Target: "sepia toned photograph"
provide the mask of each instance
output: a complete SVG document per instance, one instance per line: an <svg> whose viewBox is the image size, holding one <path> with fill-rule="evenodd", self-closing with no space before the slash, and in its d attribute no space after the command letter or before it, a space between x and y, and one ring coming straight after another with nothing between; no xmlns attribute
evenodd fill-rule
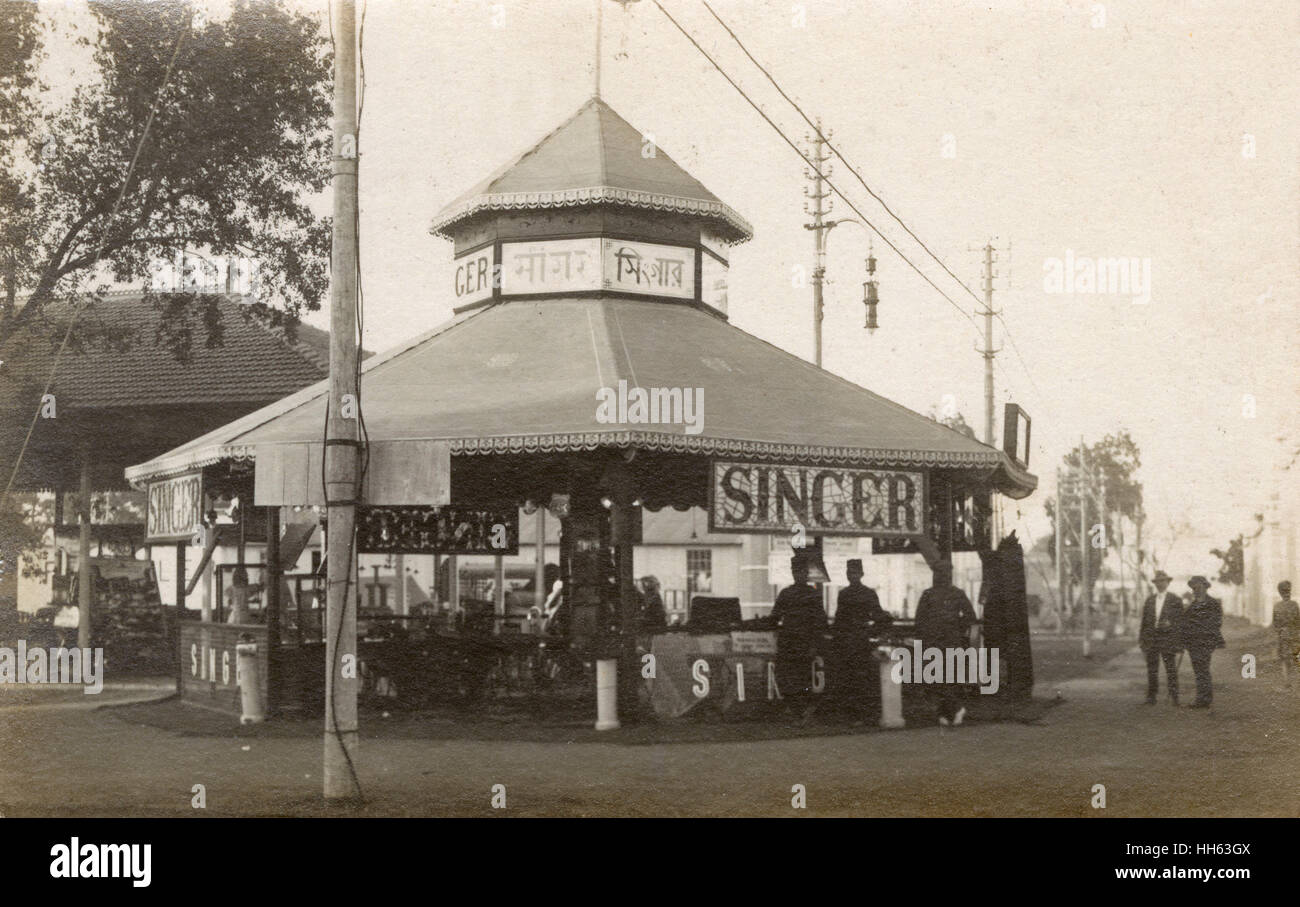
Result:
<svg viewBox="0 0 1300 907"><path fill-rule="evenodd" d="M151 886L148 844L82 820L274 817L1296 819L1300 808L1300 416L1297 9L1287 2L1015 0L1 0L0 16L0 813L16 836L26 820L58 820L35 875ZM1087 858L1099 878L1250 879L1253 838L1210 822L1182 835L1133 832Z"/></svg>

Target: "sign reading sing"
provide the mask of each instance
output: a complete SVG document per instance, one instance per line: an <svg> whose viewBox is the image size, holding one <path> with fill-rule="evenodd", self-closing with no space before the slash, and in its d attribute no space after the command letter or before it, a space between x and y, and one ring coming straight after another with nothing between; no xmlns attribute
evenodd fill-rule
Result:
<svg viewBox="0 0 1300 907"><path fill-rule="evenodd" d="M194 473L150 484L148 490L148 504L146 538L147 542L187 539L196 533L201 523L202 509L202 474Z"/></svg>
<svg viewBox="0 0 1300 907"><path fill-rule="evenodd" d="M763 532L789 534L796 523L801 524L809 535L906 536L924 533L926 485L924 472L714 460L710 486L710 532Z"/></svg>

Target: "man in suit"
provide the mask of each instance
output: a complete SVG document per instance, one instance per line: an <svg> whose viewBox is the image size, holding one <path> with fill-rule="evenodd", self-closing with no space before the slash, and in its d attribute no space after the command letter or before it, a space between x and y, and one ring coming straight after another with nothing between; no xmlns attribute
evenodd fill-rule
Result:
<svg viewBox="0 0 1300 907"><path fill-rule="evenodd" d="M777 647L776 671L778 687L792 708L802 707L801 723L808 723L815 709L812 697L812 666L829 626L819 592L809 582L810 570L806 554L799 550L791 560L792 584L782 589L769 616L769 624L776 629Z"/></svg>
<svg viewBox="0 0 1300 907"><path fill-rule="evenodd" d="M1273 607L1273 625L1278 637L1279 659L1283 668L1283 674L1286 687L1290 688L1292 684L1292 674L1295 672L1300 654L1300 606L1291 598L1292 584L1289 580L1283 580L1277 587L1281 598Z"/></svg>
<svg viewBox="0 0 1300 907"><path fill-rule="evenodd" d="M1221 631L1223 613L1220 601L1207 595L1210 581L1202 575L1190 577L1188 584L1193 594L1193 601L1186 607L1181 621L1182 643L1188 652L1196 679L1197 696L1192 708L1209 708L1212 701L1212 688L1210 670L1211 657L1214 649L1226 647Z"/></svg>
<svg viewBox="0 0 1300 907"><path fill-rule="evenodd" d="M978 622L971 602L962 590L952 584L952 563L945 560L933 567L933 586L922 593L918 602L915 619L915 633L924 648L936 648L945 651L951 648L964 648L970 645L970 627ZM937 712L939 723L944 726L961 724L967 709L962 703L964 690L945 677L942 683L925 686L926 694Z"/></svg>
<svg viewBox="0 0 1300 907"><path fill-rule="evenodd" d="M837 687L841 708L862 722L878 720L879 688L873 642L892 622L892 616L882 608L876 591L862 583L864 571L861 559L849 559L846 566L847 586L839 591L833 626L836 676L834 682Z"/></svg>
<svg viewBox="0 0 1300 907"><path fill-rule="evenodd" d="M1161 569L1152 579L1157 591L1146 599L1142 614L1139 638L1139 644L1146 658L1148 674L1148 688L1146 704L1154 705L1157 701L1160 660L1164 661L1169 696L1174 705L1179 704L1178 669L1178 656L1182 650L1180 626L1184 608L1179 597L1167 591L1172 578Z"/></svg>

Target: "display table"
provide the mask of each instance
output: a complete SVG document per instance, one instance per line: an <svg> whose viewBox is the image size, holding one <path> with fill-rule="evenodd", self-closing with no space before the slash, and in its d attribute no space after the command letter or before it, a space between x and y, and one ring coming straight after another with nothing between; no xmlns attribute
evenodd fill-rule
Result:
<svg viewBox="0 0 1300 907"><path fill-rule="evenodd" d="M726 634L694 635L686 633L669 633L652 636L648 653L653 657L654 676L645 679L653 709L660 717L679 717L706 703L724 714L739 709L749 709L779 698L775 667L777 647L775 633L768 631L739 631ZM809 666L813 692L822 693L826 681L822 656L814 656ZM643 677L648 669L643 659Z"/></svg>
<svg viewBox="0 0 1300 907"><path fill-rule="evenodd" d="M738 631L727 634L694 635L680 632L653 635L641 649L654 661L642 660L642 673L652 708L658 717L677 718L705 706L722 715L768 710L782 697L776 668L777 646L775 633L770 631ZM891 646L873 646L870 657L875 664L868 683L879 683L879 724L883 727L903 727L903 687L890 679L892 665L888 653ZM818 654L809 658L809 686L813 694L820 697L827 689L828 665L831 675L836 670L832 658ZM645 677L653 664L653 676ZM841 686L840 700L845 695Z"/></svg>

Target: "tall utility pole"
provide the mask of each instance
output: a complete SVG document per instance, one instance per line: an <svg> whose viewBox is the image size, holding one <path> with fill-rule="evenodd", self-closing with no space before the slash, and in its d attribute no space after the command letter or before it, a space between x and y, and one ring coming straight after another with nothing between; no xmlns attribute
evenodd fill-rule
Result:
<svg viewBox="0 0 1300 907"><path fill-rule="evenodd" d="M994 275L992 270L994 249L990 242L983 247L984 257L984 308L979 314L984 315L984 344L982 352L984 360L984 384L985 410L984 443L994 446L994 358L999 350L993 348L993 318L996 313L993 308L993 283Z"/></svg>
<svg viewBox="0 0 1300 907"><path fill-rule="evenodd" d="M1056 490L1054 514L1055 530L1055 558L1057 570L1058 608L1058 616L1063 618L1068 606L1067 597L1067 583L1068 571L1064 561L1064 534L1065 524L1062 513L1062 488L1063 476L1059 466L1056 471Z"/></svg>
<svg viewBox="0 0 1300 907"><path fill-rule="evenodd" d="M1091 588L1087 578L1089 559L1088 553L1089 539L1087 521L1087 506L1090 478L1086 463L1086 454L1081 437L1079 475L1077 483L1079 506L1079 545L1081 566L1080 577L1080 600L1083 611L1083 638L1082 653L1084 657L1090 657L1091 614Z"/></svg>
<svg viewBox="0 0 1300 907"><path fill-rule="evenodd" d="M811 223L805 224L805 228L813 231L815 256L812 274L813 303L814 363L820 368L822 364L822 324L824 316L823 287L825 268L826 233L835 225L824 220L834 206L825 180L830 174L829 155L826 150L827 138L822 131L820 117L815 124L816 135L808 137L811 145L809 157L815 168L811 170L805 168L804 175L814 183L811 193L805 186L805 194L811 201L811 208L806 202L805 211L813 217Z"/></svg>
<svg viewBox="0 0 1300 907"><path fill-rule="evenodd" d="M334 51L334 98L333 223L330 326L330 384L324 456L327 517L327 580L325 717L323 782L325 799L340 800L360 797L355 771L358 736L356 656L356 599L354 537L356 501L359 493L358 470L359 434L355 410L359 405L357 371L357 145L355 0L332 0L332 15L337 39ZM346 396L351 418L342 415ZM343 658L351 660L346 670Z"/></svg>

